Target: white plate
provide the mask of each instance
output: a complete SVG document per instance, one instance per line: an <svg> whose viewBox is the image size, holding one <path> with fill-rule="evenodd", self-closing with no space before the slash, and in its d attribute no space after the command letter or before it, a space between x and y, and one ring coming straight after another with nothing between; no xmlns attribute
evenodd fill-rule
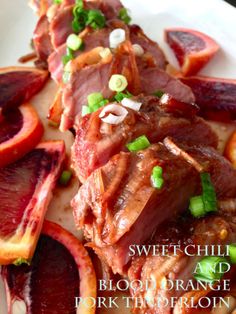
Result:
<svg viewBox="0 0 236 314"><path fill-rule="evenodd" d="M236 60L236 34L234 30L236 29L236 10L231 6L221 0L166 0L162 1L152 0L123 0L124 5L130 8L134 23L141 25L145 31L152 39L157 41L164 50L169 60L172 64L177 65L173 55L163 41L163 29L168 27L179 26L187 27L202 31L211 36L219 43L222 49L210 63L202 72L202 74L227 78L235 78ZM32 33L37 21L37 18L28 6L26 0L1 0L0 23L0 67L13 65L17 64L17 59L30 51L30 41ZM47 217L63 224L73 232L76 233L70 212L68 208L70 199L75 193L77 188L76 183L62 195L64 195L62 203L60 196L60 191L56 191ZM58 131L48 129L45 117L47 109L53 98L52 89L56 90L51 82L43 92L32 100L33 104L37 107L43 120L47 130L45 136L47 138L64 138L67 143L68 150L72 142L72 136L68 133L63 135L58 133ZM0 314L7 314L4 300L3 289L0 281ZM114 313L110 309L107 313Z"/></svg>

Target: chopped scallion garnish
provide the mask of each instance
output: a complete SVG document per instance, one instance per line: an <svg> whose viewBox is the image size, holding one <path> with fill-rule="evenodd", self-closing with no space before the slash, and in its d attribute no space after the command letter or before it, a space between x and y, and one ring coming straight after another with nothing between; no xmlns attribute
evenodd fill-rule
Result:
<svg viewBox="0 0 236 314"><path fill-rule="evenodd" d="M63 171L60 177L59 182L61 185L66 186L68 185L70 181L72 176L72 172L67 170L66 170L64 171Z"/></svg>
<svg viewBox="0 0 236 314"><path fill-rule="evenodd" d="M73 51L69 48L67 46L66 56L65 54L62 58L62 62L64 66L65 65L71 60L74 59L74 55Z"/></svg>
<svg viewBox="0 0 236 314"><path fill-rule="evenodd" d="M87 20L88 20L88 10L83 9L83 7L79 4L73 8L73 14L74 18L72 22L72 27L75 33L79 33L80 32L85 28Z"/></svg>
<svg viewBox="0 0 236 314"><path fill-rule="evenodd" d="M150 145L150 143L148 139L145 135L143 135L137 138L132 142L127 144L126 147L127 147L129 151L134 152L142 150L148 148Z"/></svg>
<svg viewBox="0 0 236 314"><path fill-rule="evenodd" d="M120 102L125 98L131 98L133 95L127 91L125 93L119 92L114 96L114 100L118 101L116 102Z"/></svg>
<svg viewBox="0 0 236 314"><path fill-rule="evenodd" d="M208 173L202 173L200 174L202 186L202 195L196 196L191 198L190 200L190 204L189 209L193 216L197 218L204 217L207 213L217 211L217 200L215 190L213 185L211 181L210 174Z"/></svg>
<svg viewBox="0 0 236 314"><path fill-rule="evenodd" d="M155 166L153 169L152 174L156 177L162 177L163 173L163 171L162 167L158 166Z"/></svg>
<svg viewBox="0 0 236 314"><path fill-rule="evenodd" d="M223 277L224 273L227 269L227 265L228 263L227 259L223 257L213 256L207 256L202 259L198 264L197 270L195 274L194 273L194 278L199 281L210 282L214 282L215 280L219 280Z"/></svg>
<svg viewBox="0 0 236 314"><path fill-rule="evenodd" d="M229 254L230 260L232 264L236 264L236 243L234 244L230 244L229 247Z"/></svg>
<svg viewBox="0 0 236 314"><path fill-rule="evenodd" d="M205 210L203 201L202 196L195 196L190 199L190 204L189 209L191 213L194 217L199 218L205 216Z"/></svg>
<svg viewBox="0 0 236 314"><path fill-rule="evenodd" d="M109 86L110 90L118 92L121 92L125 90L128 85L128 83L126 77L122 75L118 74L113 74L115 75L112 75L109 81Z"/></svg>
<svg viewBox="0 0 236 314"><path fill-rule="evenodd" d="M24 258L19 258L17 259L12 263L16 266L21 266L23 264L30 265L30 264L29 260L27 260Z"/></svg>
<svg viewBox="0 0 236 314"><path fill-rule="evenodd" d="M64 71L62 76L62 80L64 84L67 84L69 81L71 76L71 72Z"/></svg>
<svg viewBox="0 0 236 314"><path fill-rule="evenodd" d="M82 114L81 112L82 116L82 117L86 115L91 113L92 112L90 108L87 106L82 106Z"/></svg>
<svg viewBox="0 0 236 314"><path fill-rule="evenodd" d="M66 45L67 43L67 47L73 51L76 51L80 49L83 43L82 39L75 34L70 34L67 38Z"/></svg>
<svg viewBox="0 0 236 314"><path fill-rule="evenodd" d="M90 26L94 29L99 29L104 27L106 22L105 16L103 14L100 10L90 10L84 9L83 1L76 1L76 4L73 9L73 16L74 18L72 22L72 28L75 33L78 33L82 31L86 26Z"/></svg>
<svg viewBox="0 0 236 314"><path fill-rule="evenodd" d="M94 29L100 29L104 27L106 22L105 18L101 11L99 10L89 10L88 14L88 18L86 22L86 25L88 25L92 27Z"/></svg>
<svg viewBox="0 0 236 314"><path fill-rule="evenodd" d="M124 23L129 24L131 21L131 17L130 17L126 8L121 8L118 15L119 19L121 19Z"/></svg>
<svg viewBox="0 0 236 314"><path fill-rule="evenodd" d="M153 95L158 97L159 98L160 98L166 93L161 90L157 90L157 91L153 93Z"/></svg>
<svg viewBox="0 0 236 314"><path fill-rule="evenodd" d="M162 178L155 178L155 180L152 176L152 182L154 187L158 189L161 189L164 183L164 179Z"/></svg>
<svg viewBox="0 0 236 314"><path fill-rule="evenodd" d="M87 99L89 107L91 108L92 107L104 99L102 94L98 92L94 92L96 93L90 93L92 94L88 95Z"/></svg>
<svg viewBox="0 0 236 314"><path fill-rule="evenodd" d="M215 190L213 185L211 181L210 174L208 173L201 173L201 174L202 192L203 190L202 196L204 204L205 210L207 212L217 211L217 200Z"/></svg>
<svg viewBox="0 0 236 314"><path fill-rule="evenodd" d="M163 184L164 184L164 180L162 176L163 175L163 171L162 167L158 166L155 166L152 171L151 179L152 181L153 186L158 189L162 188Z"/></svg>
<svg viewBox="0 0 236 314"><path fill-rule="evenodd" d="M88 103L88 107L90 111L90 113L93 112L97 111L100 108L106 105L106 104L110 102L106 99L104 99L103 95L101 93L97 92L93 93L91 93L87 98Z"/></svg>
<svg viewBox="0 0 236 314"><path fill-rule="evenodd" d="M83 8L84 6L83 0L75 0L75 3L77 7Z"/></svg>
<svg viewBox="0 0 236 314"><path fill-rule="evenodd" d="M62 2L62 0L54 0L54 3L57 4L61 4Z"/></svg>

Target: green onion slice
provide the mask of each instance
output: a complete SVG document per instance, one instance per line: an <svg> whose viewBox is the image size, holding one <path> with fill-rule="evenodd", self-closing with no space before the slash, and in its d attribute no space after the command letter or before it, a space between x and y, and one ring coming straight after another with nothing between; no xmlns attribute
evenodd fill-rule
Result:
<svg viewBox="0 0 236 314"><path fill-rule="evenodd" d="M73 14L74 18L72 22L72 28L75 33L79 33L80 32L85 28L88 18L88 10L83 9L81 6L82 5L76 5L73 9Z"/></svg>
<svg viewBox="0 0 236 314"><path fill-rule="evenodd" d="M87 106L82 106L82 114L81 112L82 116L82 117L86 115L91 113L92 112L90 108Z"/></svg>
<svg viewBox="0 0 236 314"><path fill-rule="evenodd" d="M162 167L158 166L155 166L152 171L151 179L152 181L153 186L158 189L161 189L164 183L164 180L162 176L163 175L163 171Z"/></svg>
<svg viewBox="0 0 236 314"><path fill-rule="evenodd" d="M233 263L231 264L236 264L236 243L232 244L230 244L229 247L229 253L230 261Z"/></svg>
<svg viewBox="0 0 236 314"><path fill-rule="evenodd" d="M63 171L59 180L59 183L64 186L67 186L68 185L70 181L72 176L72 172L67 170L66 170L64 171Z"/></svg>
<svg viewBox="0 0 236 314"><path fill-rule="evenodd" d="M199 218L205 216L205 209L203 199L201 195L200 196L196 196L191 198L190 200L190 204L189 209L191 213L195 218Z"/></svg>
<svg viewBox="0 0 236 314"><path fill-rule="evenodd" d="M166 93L161 90L157 90L157 91L153 93L153 95L158 97L159 98L160 98Z"/></svg>
<svg viewBox="0 0 236 314"><path fill-rule="evenodd" d="M84 6L83 0L75 0L75 2L76 6L82 9Z"/></svg>
<svg viewBox="0 0 236 314"><path fill-rule="evenodd" d="M201 173L202 190L203 190L202 196L204 204L205 210L207 212L217 211L217 200L215 190L213 185L211 181L210 174L208 173Z"/></svg>
<svg viewBox="0 0 236 314"><path fill-rule="evenodd" d="M125 90L128 85L128 83L126 77L122 75L118 74L113 74L115 75L112 75L109 81L109 86L110 90L118 92L121 92Z"/></svg>
<svg viewBox="0 0 236 314"><path fill-rule="evenodd" d="M104 27L105 26L106 20L104 16L100 10L89 10L88 13L88 17L86 23L86 25L88 25L92 27L94 29L100 29Z"/></svg>
<svg viewBox="0 0 236 314"><path fill-rule="evenodd" d="M104 106L109 103L109 100L105 99L104 99L102 94L98 92L94 92L96 93L92 93L87 97L88 105L90 111L89 113L97 111L100 108Z"/></svg>
<svg viewBox="0 0 236 314"><path fill-rule="evenodd" d="M30 265L30 261L23 258L19 258L17 259L12 263L16 266L21 266L23 264Z"/></svg>
<svg viewBox="0 0 236 314"><path fill-rule="evenodd" d="M66 56L65 54L62 58L62 60L64 67L70 60L74 59L74 54L72 50L68 47L67 48L66 53L67 51Z"/></svg>
<svg viewBox="0 0 236 314"><path fill-rule="evenodd" d="M118 92L114 97L114 100L118 101L116 102L120 102L125 98L131 98L133 95L127 91L123 93L122 92Z"/></svg>
<svg viewBox="0 0 236 314"><path fill-rule="evenodd" d="M62 76L62 80L64 84L67 84L70 80L71 76L71 72L64 71Z"/></svg>
<svg viewBox="0 0 236 314"><path fill-rule="evenodd" d="M148 148L150 145L150 143L148 139L145 135L143 135L137 138L132 142L126 145L126 147L127 147L129 151L134 152L142 150Z"/></svg>
<svg viewBox="0 0 236 314"><path fill-rule="evenodd" d="M56 4L61 4L62 2L62 0L54 0L53 2Z"/></svg>
<svg viewBox="0 0 236 314"><path fill-rule="evenodd" d="M154 178L152 175L152 180L153 186L157 189L161 189L164 183L164 179L162 178Z"/></svg>
<svg viewBox="0 0 236 314"><path fill-rule="evenodd" d="M94 92L96 93L90 93L92 94L88 95L87 99L89 107L92 107L104 99L102 94L98 92Z"/></svg>
<svg viewBox="0 0 236 314"><path fill-rule="evenodd" d="M214 212L217 211L217 201L215 189L211 181L210 174L208 173L202 173L200 174L202 186L202 195L196 196L191 198L190 200L190 204L189 209L191 213L194 217L199 218L204 216L210 212Z"/></svg>
<svg viewBox="0 0 236 314"><path fill-rule="evenodd" d="M162 167L158 166L155 166L152 171L152 174L157 177L162 177L163 173L163 171Z"/></svg>
<svg viewBox="0 0 236 314"><path fill-rule="evenodd" d="M86 26L90 26L94 29L99 29L104 27L106 22L105 16L103 14L100 10L90 10L84 9L83 1L79 0L75 2L77 3L76 4L73 9L73 16L74 18L72 22L72 28L75 33L78 33L82 31Z"/></svg>
<svg viewBox="0 0 236 314"><path fill-rule="evenodd" d="M199 281L210 282L214 282L215 280L219 280L223 277L224 273L227 269L228 260L227 259L223 257L213 256L207 256L202 259L198 264L197 272L194 274L194 278Z"/></svg>
<svg viewBox="0 0 236 314"><path fill-rule="evenodd" d="M121 19L125 24L129 24L131 22L131 18L128 13L128 10L125 8L121 8L118 15L119 19Z"/></svg>
<svg viewBox="0 0 236 314"><path fill-rule="evenodd" d="M83 43L82 39L75 34L70 34L67 38L66 45L67 43L67 47L73 51L76 51L80 49Z"/></svg>

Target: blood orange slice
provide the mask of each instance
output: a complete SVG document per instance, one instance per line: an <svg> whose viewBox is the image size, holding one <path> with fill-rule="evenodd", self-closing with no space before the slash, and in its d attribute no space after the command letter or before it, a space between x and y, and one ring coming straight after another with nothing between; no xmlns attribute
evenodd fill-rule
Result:
<svg viewBox="0 0 236 314"><path fill-rule="evenodd" d="M234 167L235 169L236 167L236 130L231 136L228 141L226 145L224 154L226 158L230 160Z"/></svg>
<svg viewBox="0 0 236 314"><path fill-rule="evenodd" d="M7 67L0 69L0 114L2 110L3 110L18 106L27 101L34 95L42 89L47 80L48 76L48 72L34 68L28 67Z"/></svg>
<svg viewBox="0 0 236 314"><path fill-rule="evenodd" d="M195 30L183 28L172 28L165 30L165 39L172 49L181 67L182 73L187 76L188 75L194 75L204 67L215 54L219 49L219 45L211 38L205 34L202 33Z"/></svg>
<svg viewBox="0 0 236 314"><path fill-rule="evenodd" d="M36 112L33 107L29 104L24 104L18 108L9 111L1 117L0 126L0 167L6 166L6 165L11 163L22 157L27 153L33 149L39 142L43 134L43 127Z"/></svg>
<svg viewBox="0 0 236 314"><path fill-rule="evenodd" d="M1 168L0 175L0 264L8 264L16 262L21 259L28 260L32 257L42 225L47 206L51 197L51 191L59 174L61 166L65 156L65 147L63 141L51 141L40 144L33 150L21 159L14 163L5 167Z"/></svg>
<svg viewBox="0 0 236 314"><path fill-rule="evenodd" d="M3 267L2 273L4 278L7 293L8 307L8 314L16 313L16 308L24 310L18 313L32 313L39 314L43 313L58 314L72 313L83 314L95 314L95 307L83 305L93 298L96 299L96 275L91 261L87 252L82 244L74 236L57 224L45 221L41 237L40 238L33 258L30 266L26 265L17 266L11 265ZM82 298L84 302L80 302L76 311L76 297Z"/></svg>
<svg viewBox="0 0 236 314"><path fill-rule="evenodd" d="M236 95L236 80L232 79L212 78L202 76L184 77L179 77L182 82L187 85L191 88L195 96L197 105L200 107L202 114L210 112L214 112L215 113L220 112L221 118L225 118L225 115L221 113L227 113L228 117L232 120L236 120L236 101L235 103Z"/></svg>

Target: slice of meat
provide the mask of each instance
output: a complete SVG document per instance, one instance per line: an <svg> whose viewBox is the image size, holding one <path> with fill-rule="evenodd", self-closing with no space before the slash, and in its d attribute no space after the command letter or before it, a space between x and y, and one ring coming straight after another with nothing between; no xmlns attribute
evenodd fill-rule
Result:
<svg viewBox="0 0 236 314"><path fill-rule="evenodd" d="M211 173L211 178L214 184L218 199L231 198L236 197L236 171L228 160L222 156L214 149L209 147L199 146L183 146L185 151L196 160L201 164L204 165L204 171Z"/></svg>
<svg viewBox="0 0 236 314"><path fill-rule="evenodd" d="M85 0L83 1L85 8L90 9L100 9L103 13L108 19L115 19L118 17L120 9L124 8L120 0L101 0L93 1L89 0ZM74 4L74 0L64 0L63 3L64 6L66 6Z"/></svg>
<svg viewBox="0 0 236 314"><path fill-rule="evenodd" d="M74 2L69 1L63 4L57 11L52 20L50 24L50 31L52 44L54 48L57 48L63 44L64 44L69 34L73 33L72 24L73 16L73 12ZM114 0L110 1L106 0L101 0L97 1L84 1L84 5L85 9L96 9L100 10L105 16L107 20L109 20L118 18L119 10L123 7L119 0Z"/></svg>
<svg viewBox="0 0 236 314"><path fill-rule="evenodd" d="M154 64L152 64L156 66L159 68L164 70L166 67L167 62L163 52L157 43L153 41L147 36L145 34L141 28L137 25L132 25L129 27L130 33L130 40L132 44L136 44L140 45L143 49L145 54L150 55L154 60Z"/></svg>
<svg viewBox="0 0 236 314"><path fill-rule="evenodd" d="M143 67L142 63L140 67L139 65L139 70L141 81L142 92L146 94L152 94L155 92L160 90L166 93L170 94L178 100L189 103L195 102L195 97L190 87L187 86L177 79L171 76L167 73L157 67Z"/></svg>
<svg viewBox="0 0 236 314"><path fill-rule="evenodd" d="M72 25L73 15L73 9L74 5L69 5L71 6L64 6L57 10L57 11L54 16L49 25L49 30L51 37L51 42L54 49L55 49L66 42L67 37L72 33L73 33Z"/></svg>
<svg viewBox="0 0 236 314"><path fill-rule="evenodd" d="M171 136L176 139L193 144L204 144L210 146L217 147L218 138L210 127L200 118L193 115L192 117L188 116L191 110L196 110L196 106L189 104L185 104L186 109L175 109L179 105L184 106L183 103L173 100L172 106L167 104L172 102L170 97L165 106L159 104L159 98L152 96L141 96L134 98L134 100L142 103L141 110L138 112L130 109L126 118L121 124L111 126L102 122L99 116L101 109L80 119L76 132L76 136L74 144L72 148L72 160L73 166L78 176L82 182L96 169L106 163L114 154L118 153L122 150L126 150L125 145L141 135L145 134L152 143L160 142L167 136Z"/></svg>
<svg viewBox="0 0 236 314"><path fill-rule="evenodd" d="M109 89L108 85L110 78L113 74L121 74L126 76L128 83L128 88L131 93L138 94L140 90L140 85L138 72L132 47L129 41L126 41L116 50L114 54L110 54L103 58L99 53L104 49L101 47L96 48L82 55L72 61L70 79L68 83L64 85L62 99L64 109L60 126L60 130L64 131L72 127L76 124L76 118L80 113L83 105L87 104L87 96L94 92L101 92L104 98L111 98L115 93Z"/></svg>
<svg viewBox="0 0 236 314"><path fill-rule="evenodd" d="M38 92L42 89L48 78L48 72L34 68L28 67L8 67L0 69L0 116L2 110L5 111L12 108L15 108L25 102L26 102Z"/></svg>
<svg viewBox="0 0 236 314"><path fill-rule="evenodd" d="M191 88L196 98L196 102L199 106L203 115L206 115L210 112L216 112L218 111L221 115L225 113L229 114L232 120L236 120L236 107L235 103L236 93L236 84L235 80L231 79L212 78L208 77L198 76L194 76L188 78L180 77L180 80Z"/></svg>
<svg viewBox="0 0 236 314"><path fill-rule="evenodd" d="M53 49L51 42L49 23L48 19L46 15L42 15L39 20L34 31L33 37L34 47L36 52L39 59L39 60L43 62L45 69L47 66L47 60L50 54L52 53Z"/></svg>
<svg viewBox="0 0 236 314"><path fill-rule="evenodd" d="M76 225L84 230L86 237L92 241L92 246L96 248L96 251L100 249L106 262L111 266L114 272L122 273L123 267L129 261L128 250L130 244L137 243L143 244L150 237L156 226L173 215L175 213L184 210L188 204L189 199L195 192L197 188L199 177L197 171L183 159L176 157L172 154L161 144L156 144L145 150L135 153L126 153L122 152L114 157L104 166L94 171L81 188L72 203ZM157 165L162 166L163 170L164 184L163 188L159 190L152 187L151 180L152 168Z"/></svg>
<svg viewBox="0 0 236 314"><path fill-rule="evenodd" d="M84 47L83 51L79 51L75 52L75 58L81 54L99 46L104 47L109 47L109 36L113 29L118 28L122 28L126 30L127 38L129 38L132 44L137 44L141 45L145 52L145 54L154 60L153 65L157 65L159 68L164 69L166 64L166 61L163 53L159 47L158 44L149 39L144 33L141 28L135 25L131 25L128 29L124 23L119 20L112 20L107 22L107 24L105 28L94 31L90 29L80 34L83 40ZM63 68L62 60L62 56L66 54L66 44L63 44L54 51L50 56L48 60L49 66L49 70L54 80L59 83L61 81Z"/></svg>
<svg viewBox="0 0 236 314"><path fill-rule="evenodd" d="M0 218L1 222L0 233L0 264L9 264L14 262L21 258L27 260L32 257L42 225L47 206L51 197L51 192L54 186L60 171L61 166L65 156L65 151L64 142L60 141L51 141L40 144L32 151L20 160L8 166L1 168L0 175L0 191L1 199Z"/></svg>
<svg viewBox="0 0 236 314"><path fill-rule="evenodd" d="M33 313L37 314L41 313L60 314L70 313L71 314L95 314L95 307L85 306L82 302L78 302L78 308L75 307L76 299L80 297L85 300L88 298L96 298L96 279L95 272L87 251L77 238L57 224L45 220L43 227L42 234L37 245L36 250L30 265L11 265L3 267L2 272L5 284L8 304L8 313ZM17 308L22 310L17 312Z"/></svg>
<svg viewBox="0 0 236 314"><path fill-rule="evenodd" d="M74 53L75 57L77 57L82 54L89 51L94 48L99 47L109 47L109 35L111 31L115 28L120 27L118 28L123 28L128 32L127 28L123 22L115 20L108 22L107 28L100 29L93 31L88 28L80 34L81 39L82 37L84 47L83 51L79 50ZM54 51L49 57L48 62L49 66L49 70L53 78L56 82L60 83L62 78L63 68L62 58L66 53L66 44L63 44Z"/></svg>
<svg viewBox="0 0 236 314"><path fill-rule="evenodd" d="M187 218L180 218L170 225L164 225L160 228L156 230L152 240L147 243L145 247L159 245L160 251L164 245L168 256L159 256L155 256L151 254L134 257L128 272L129 279L133 282L138 281L151 283L148 288L141 290L137 285L130 291L132 296L144 300L142 308L132 310L134 314L164 314L179 313L193 313L191 308L187 310L184 304L181 311L177 311L177 299L181 297L187 297L190 287L185 291L180 288L176 288L177 283L182 281L183 288L191 281L195 287L197 283L193 277L194 270L197 264L204 256L203 250L201 256L197 256L197 251L193 246L202 246L206 245L210 246L217 245L221 246L221 251L223 251L225 245L235 242L236 238L236 225L235 214L233 217L217 216L198 220L194 220ZM192 296L199 294L203 296L208 294L210 290L197 289L191 292ZM189 254L196 256L188 256L182 252L187 248ZM178 247L176 255L173 252L173 246ZM170 281L174 284L173 289L168 289L170 286ZM171 307L171 298L176 300ZM157 304L158 298L160 303Z"/></svg>
<svg viewBox="0 0 236 314"><path fill-rule="evenodd" d="M129 250L130 245L145 243L151 236L155 228L164 221L183 211L188 207L190 198L201 193L200 176L190 162L181 156L176 156L167 151L162 144L155 144L145 150L135 153L121 153L116 155L104 166L95 170L85 182L72 202L76 225L84 230L86 237L92 241L91 245L99 255L115 272L124 273L125 265L130 261ZM196 146L189 148L185 151L193 157L197 162L203 166L203 170L210 173L217 195L219 199L227 197L232 198L236 196L236 172L228 161L212 148ZM164 185L160 190L153 188L150 179L152 168L159 164L163 169Z"/></svg>

